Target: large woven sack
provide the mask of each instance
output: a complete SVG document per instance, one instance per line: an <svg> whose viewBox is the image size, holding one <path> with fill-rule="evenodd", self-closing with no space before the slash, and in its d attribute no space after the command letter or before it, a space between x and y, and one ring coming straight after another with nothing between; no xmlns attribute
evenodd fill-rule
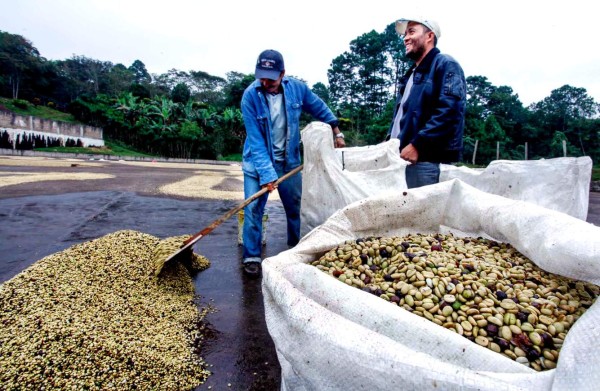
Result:
<svg viewBox="0 0 600 391"><path fill-rule="evenodd" d="M593 163L589 156L532 160L502 160L492 161L484 170L448 165L442 165L440 181L457 178L483 191L513 199L531 202L544 207L562 212L585 221L587 219L592 168Z"/></svg>
<svg viewBox="0 0 600 391"><path fill-rule="evenodd" d="M408 389L477 390L595 390L600 382L600 353L597 343L600 339L600 305L597 301L571 328L562 348L556 369L539 372L474 343L459 335L364 291L349 286L308 264L344 241L360 237L405 235L409 233L452 233L456 236L482 236L509 243L546 271L596 284L600 284L600 228L568 215L529 203L482 192L458 179L429 186L371 197L351 204L337 212L303 238L297 246L263 261L263 292L267 327L274 342L282 370L282 390L359 390Z"/></svg>

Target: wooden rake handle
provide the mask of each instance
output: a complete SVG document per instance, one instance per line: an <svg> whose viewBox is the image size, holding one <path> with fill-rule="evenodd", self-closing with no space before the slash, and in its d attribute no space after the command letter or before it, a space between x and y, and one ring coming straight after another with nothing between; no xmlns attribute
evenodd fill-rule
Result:
<svg viewBox="0 0 600 391"><path fill-rule="evenodd" d="M192 246L203 237L207 235L233 215L258 198L267 192L269 188L265 187L260 190L229 211L219 218L215 220L209 225L185 241L180 249L174 253L165 260L165 263ZM303 164L294 169L277 179L275 184L278 185L303 169Z"/></svg>

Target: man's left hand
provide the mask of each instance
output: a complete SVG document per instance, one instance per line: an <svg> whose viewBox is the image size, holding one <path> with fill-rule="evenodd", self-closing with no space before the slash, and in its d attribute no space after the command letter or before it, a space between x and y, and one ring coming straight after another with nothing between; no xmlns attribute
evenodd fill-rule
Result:
<svg viewBox="0 0 600 391"><path fill-rule="evenodd" d="M263 188L267 188L269 193L273 192L277 187L277 185L276 181L272 181L274 182L271 182L261 186Z"/></svg>
<svg viewBox="0 0 600 391"><path fill-rule="evenodd" d="M335 140L334 144L335 148L344 148L346 146L345 141L343 138L335 138Z"/></svg>
<svg viewBox="0 0 600 391"><path fill-rule="evenodd" d="M343 135L337 126L333 128L332 129L334 137L334 147L337 148L343 148L346 146L345 141L343 137ZM339 135L342 137L337 137L337 135Z"/></svg>
<svg viewBox="0 0 600 391"><path fill-rule="evenodd" d="M401 158L410 162L410 163L415 164L418 160L418 150L411 144L409 144L401 150L400 155Z"/></svg>

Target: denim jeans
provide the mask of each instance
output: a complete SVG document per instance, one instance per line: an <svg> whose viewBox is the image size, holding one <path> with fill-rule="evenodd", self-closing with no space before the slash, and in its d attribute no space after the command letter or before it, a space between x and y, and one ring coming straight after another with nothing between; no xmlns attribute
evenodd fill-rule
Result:
<svg viewBox="0 0 600 391"><path fill-rule="evenodd" d="M417 162L417 163L408 165L405 170L407 186L409 189L437 183L439 182L440 172L440 163L422 162Z"/></svg>
<svg viewBox="0 0 600 391"><path fill-rule="evenodd" d="M268 192L248 205L244 208L243 240L243 262L260 262L261 258L262 242L262 219L268 198ZM287 219L287 242L288 246L294 246L299 242L300 236L300 214L302 187L302 177L300 172L279 184L277 189L285 211ZM244 174L244 192L246 200L261 189L258 178ZM275 165L275 169L279 178L285 173L282 165Z"/></svg>

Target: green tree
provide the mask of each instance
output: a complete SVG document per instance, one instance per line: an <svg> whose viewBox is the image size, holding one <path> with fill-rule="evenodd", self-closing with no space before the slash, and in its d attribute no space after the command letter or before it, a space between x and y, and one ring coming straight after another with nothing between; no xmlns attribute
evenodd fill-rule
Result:
<svg viewBox="0 0 600 391"><path fill-rule="evenodd" d="M176 152L175 156L180 158L191 159L193 155L193 150L197 147L197 143L201 140L204 135L203 131L195 121L186 120L180 124L176 147Z"/></svg>
<svg viewBox="0 0 600 391"><path fill-rule="evenodd" d="M106 75L106 81L105 79L106 88L105 93L106 93L112 96L117 96L123 92L128 90L133 82L133 75L129 69L122 64L116 64L109 69Z"/></svg>
<svg viewBox="0 0 600 391"><path fill-rule="evenodd" d="M202 71L190 71L191 93L196 101L211 105L219 105L224 99L223 89L226 83L226 80L220 77L211 75Z"/></svg>
<svg viewBox="0 0 600 391"><path fill-rule="evenodd" d="M219 107L240 107L243 94L246 88L255 81L254 74L245 74L237 72L228 72L226 75L226 82L223 88L224 99L222 103Z"/></svg>
<svg viewBox="0 0 600 391"><path fill-rule="evenodd" d="M74 55L72 58L57 62L57 66L60 68L60 72L65 81L69 82L70 86L69 89L72 100L83 94L94 95L100 93L105 93L109 92L109 88L108 75L113 66L111 62L105 62L93 59L83 56L78 56Z"/></svg>
<svg viewBox="0 0 600 391"><path fill-rule="evenodd" d="M184 84L189 86L190 82L190 77L188 73L184 71L178 70L173 68L168 71L167 72L154 77L154 87L161 91L165 91L167 92L172 91L175 86L179 84Z"/></svg>
<svg viewBox="0 0 600 391"><path fill-rule="evenodd" d="M366 129L371 129L373 124L378 123L384 120L381 116L388 108L388 102L395 98L399 79L410 66L405 57L405 50L403 42L395 31L394 25L390 24L381 34L373 31L362 35L351 41L349 50L334 58L328 71L329 87L331 102L336 109L340 110L343 116L349 119L352 127L349 137L352 144L359 144L368 138L364 133ZM381 124L377 124L376 128L381 131Z"/></svg>
<svg viewBox="0 0 600 391"><path fill-rule="evenodd" d="M383 33L383 40L385 47L384 51L387 58L386 61L387 66L390 70L391 80L393 87L392 96L395 98L398 94L399 82L401 78L409 69L412 63L406 56L406 49L402 38L399 37L395 28L395 23L390 23L385 29Z"/></svg>
<svg viewBox="0 0 600 391"><path fill-rule="evenodd" d="M341 110L344 117L353 119L357 117L357 113L360 103L358 94L359 86L359 81L355 74L355 64L357 60L353 54L349 52L345 52L332 60L331 67L328 71L329 88L331 100L334 106Z"/></svg>
<svg viewBox="0 0 600 391"><path fill-rule="evenodd" d="M352 57L357 61L354 74L363 82L358 85L359 100L360 105L367 115L375 115L380 114L388 100L392 97L389 88L392 84L391 73L386 63L385 43L383 38L387 37L383 34L379 34L374 30L357 38L350 43L351 52L356 56Z"/></svg>
<svg viewBox="0 0 600 391"><path fill-rule="evenodd" d="M190 90L186 84L184 83L178 83L173 89L171 93L171 98L174 103L180 103L184 104L186 103L190 100L191 94Z"/></svg>
<svg viewBox="0 0 600 391"><path fill-rule="evenodd" d="M209 157L218 159L222 157L226 149L226 134L220 125L222 122L222 116L214 107L210 106L207 108L198 109L198 120L206 135L203 140L203 144L201 150L204 155Z"/></svg>
<svg viewBox="0 0 600 391"><path fill-rule="evenodd" d="M329 90L326 85L320 82L314 84L311 90L314 93L318 96L328 105L330 105L330 95Z"/></svg>
<svg viewBox="0 0 600 391"><path fill-rule="evenodd" d="M229 144L229 150L232 152L238 152L242 150L244 141L246 134L241 110L238 108L227 107L223 112L223 123L227 133L226 139L231 140L226 144ZM236 143L231 146L231 142Z"/></svg>
<svg viewBox="0 0 600 391"><path fill-rule="evenodd" d="M488 109L488 104L495 89L495 87L488 81L487 77L481 76L470 76L466 78L467 88L467 102L468 108L467 115L472 117L473 119L484 120L491 113Z"/></svg>
<svg viewBox="0 0 600 391"><path fill-rule="evenodd" d="M599 106L592 98L588 96L585 88L578 88L567 85L561 87L552 91L550 96L543 99L542 101L532 104L530 108L534 124L538 126L540 130L538 137L541 141L535 151L535 156L543 157L550 154L552 136L558 131L563 133L570 143L580 148L580 155L586 155L585 140L590 139L594 136L584 133L585 127L580 126L582 120L589 120L595 117L598 113Z"/></svg>
<svg viewBox="0 0 600 391"><path fill-rule="evenodd" d="M144 85L150 84L153 81L143 62L139 60L135 60L132 64L128 69L132 73L133 79L133 83Z"/></svg>
<svg viewBox="0 0 600 391"><path fill-rule="evenodd" d="M30 41L19 35L7 33L9 32L0 31L0 81L2 88L2 94L6 96L10 96L14 99L18 99L21 89L25 86L30 90L30 85L39 74L41 66L45 61L37 50Z"/></svg>
<svg viewBox="0 0 600 391"><path fill-rule="evenodd" d="M151 97L151 93L149 89L144 85L136 83L134 83L129 86L128 91L129 92L133 94L133 95L142 99L147 98L145 99L150 99Z"/></svg>
<svg viewBox="0 0 600 391"><path fill-rule="evenodd" d="M500 156L506 158L512 157L522 159L523 155L523 150L517 147L535 139L535 129L528 125L528 112L523 106L518 97L509 86L503 86L497 87L491 84L485 76L471 76L466 78L467 84L467 108L465 118L464 149L463 157L466 161L470 161L474 150L475 141L479 140L477 155L477 162L482 163L487 163L496 157L496 146L499 141L501 146Z"/></svg>

